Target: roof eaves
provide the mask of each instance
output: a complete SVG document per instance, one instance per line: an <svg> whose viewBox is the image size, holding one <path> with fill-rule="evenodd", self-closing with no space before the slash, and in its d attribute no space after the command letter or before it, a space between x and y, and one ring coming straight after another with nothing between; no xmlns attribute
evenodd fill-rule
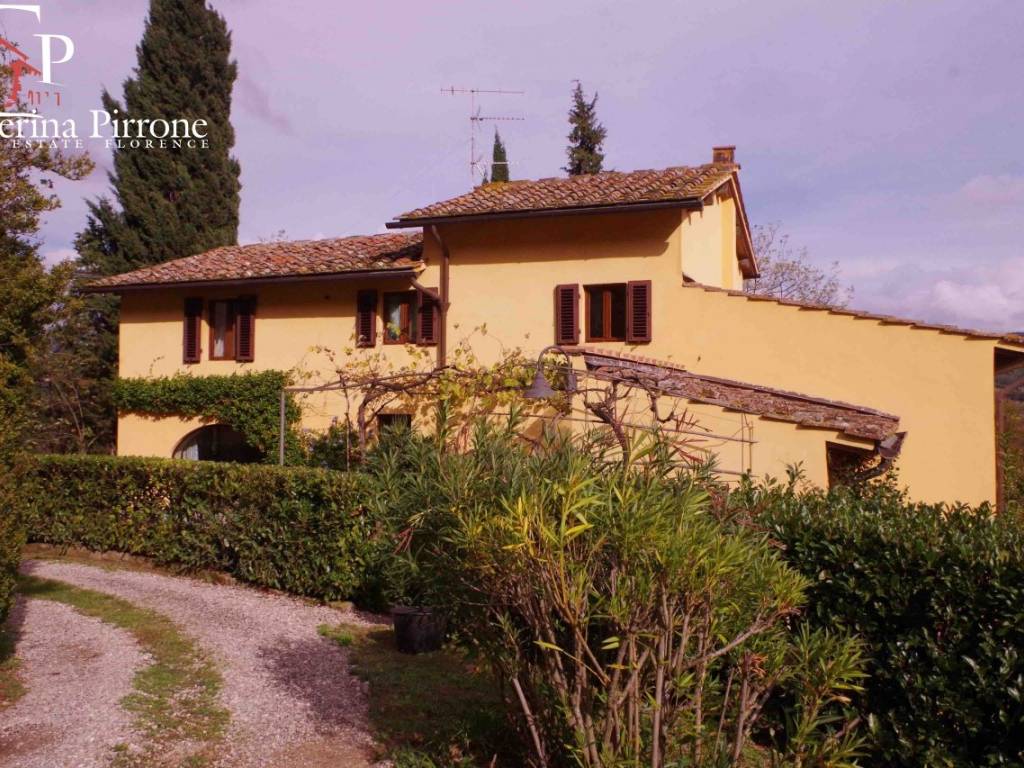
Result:
<svg viewBox="0 0 1024 768"><path fill-rule="evenodd" d="M677 364L610 350L584 347L566 350L569 354L582 356L588 364L603 367L626 368L660 376L666 392L690 400L793 424L799 427L831 430L859 439L880 440L896 433L900 422L898 416L866 407L713 376L691 373ZM695 391L686 385L686 381L709 386L708 391ZM717 388L732 392L732 397L722 396L723 392ZM756 405L758 397L772 398L771 402L762 400ZM677 387L677 392L670 391L673 384ZM793 406L787 409L782 404Z"/></svg>
<svg viewBox="0 0 1024 768"><path fill-rule="evenodd" d="M332 272L300 273L289 275L278 275L220 279L103 284L101 280L83 285L79 290L84 293L120 293L160 289L183 288L230 287L237 286L366 279L398 278L416 276L423 268L419 267L400 267L392 269L360 270L352 270Z"/></svg>

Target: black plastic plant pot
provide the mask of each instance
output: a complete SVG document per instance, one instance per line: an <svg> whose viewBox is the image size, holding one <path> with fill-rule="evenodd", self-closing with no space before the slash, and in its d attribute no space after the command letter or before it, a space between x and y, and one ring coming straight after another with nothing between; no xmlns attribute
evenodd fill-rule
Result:
<svg viewBox="0 0 1024 768"><path fill-rule="evenodd" d="M391 610L397 647L400 652L411 654L427 653L439 650L442 646L445 630L445 617L435 614L431 608L396 606Z"/></svg>

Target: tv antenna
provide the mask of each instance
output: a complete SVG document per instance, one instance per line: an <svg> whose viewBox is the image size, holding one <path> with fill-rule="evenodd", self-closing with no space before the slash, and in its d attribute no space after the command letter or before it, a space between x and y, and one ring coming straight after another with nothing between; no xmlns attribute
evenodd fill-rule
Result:
<svg viewBox="0 0 1024 768"><path fill-rule="evenodd" d="M442 95L468 95L470 99L470 152L469 169L474 186L477 181L478 170L482 180L486 164L477 152L477 142L478 132L482 123L487 122L524 121L523 117L519 116L499 115L482 115L477 102L478 96L482 94L493 95L525 95L525 91L518 90L465 88L451 86L441 89Z"/></svg>

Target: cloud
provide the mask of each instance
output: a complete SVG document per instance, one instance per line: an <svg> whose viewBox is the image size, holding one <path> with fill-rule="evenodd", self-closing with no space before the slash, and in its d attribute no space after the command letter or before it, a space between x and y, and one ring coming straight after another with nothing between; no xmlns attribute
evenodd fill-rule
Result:
<svg viewBox="0 0 1024 768"><path fill-rule="evenodd" d="M1024 256L1005 260L993 265L950 270L920 289L908 299L908 305L916 316L944 318L957 324L988 329L1024 332Z"/></svg>
<svg viewBox="0 0 1024 768"><path fill-rule="evenodd" d="M966 182L959 190L959 196L964 200L969 203L981 206L1002 208L1011 207L1024 207L1024 176L1004 175L978 175Z"/></svg>
<svg viewBox="0 0 1024 768"><path fill-rule="evenodd" d="M268 93L260 84L243 73L238 77L235 94L239 104L251 114L267 123L282 133L291 136L294 132L293 127L286 114L275 109Z"/></svg>

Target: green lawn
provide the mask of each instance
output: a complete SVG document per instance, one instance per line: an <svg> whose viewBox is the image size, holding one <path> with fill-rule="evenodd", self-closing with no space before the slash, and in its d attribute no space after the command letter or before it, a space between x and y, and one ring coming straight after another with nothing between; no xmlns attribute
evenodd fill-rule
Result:
<svg viewBox="0 0 1024 768"><path fill-rule="evenodd" d="M14 656L15 639L12 630L0 626L0 711L14 703L24 694L25 690L18 676L18 661Z"/></svg>
<svg viewBox="0 0 1024 768"><path fill-rule="evenodd" d="M350 651L354 673L369 683L369 712L372 730L398 768L433 768L522 765L519 741L511 726L497 686L486 670L479 668L459 650L447 648L436 653L413 655L398 653L391 628L364 630L341 625L337 627L320 627L321 632Z"/></svg>

